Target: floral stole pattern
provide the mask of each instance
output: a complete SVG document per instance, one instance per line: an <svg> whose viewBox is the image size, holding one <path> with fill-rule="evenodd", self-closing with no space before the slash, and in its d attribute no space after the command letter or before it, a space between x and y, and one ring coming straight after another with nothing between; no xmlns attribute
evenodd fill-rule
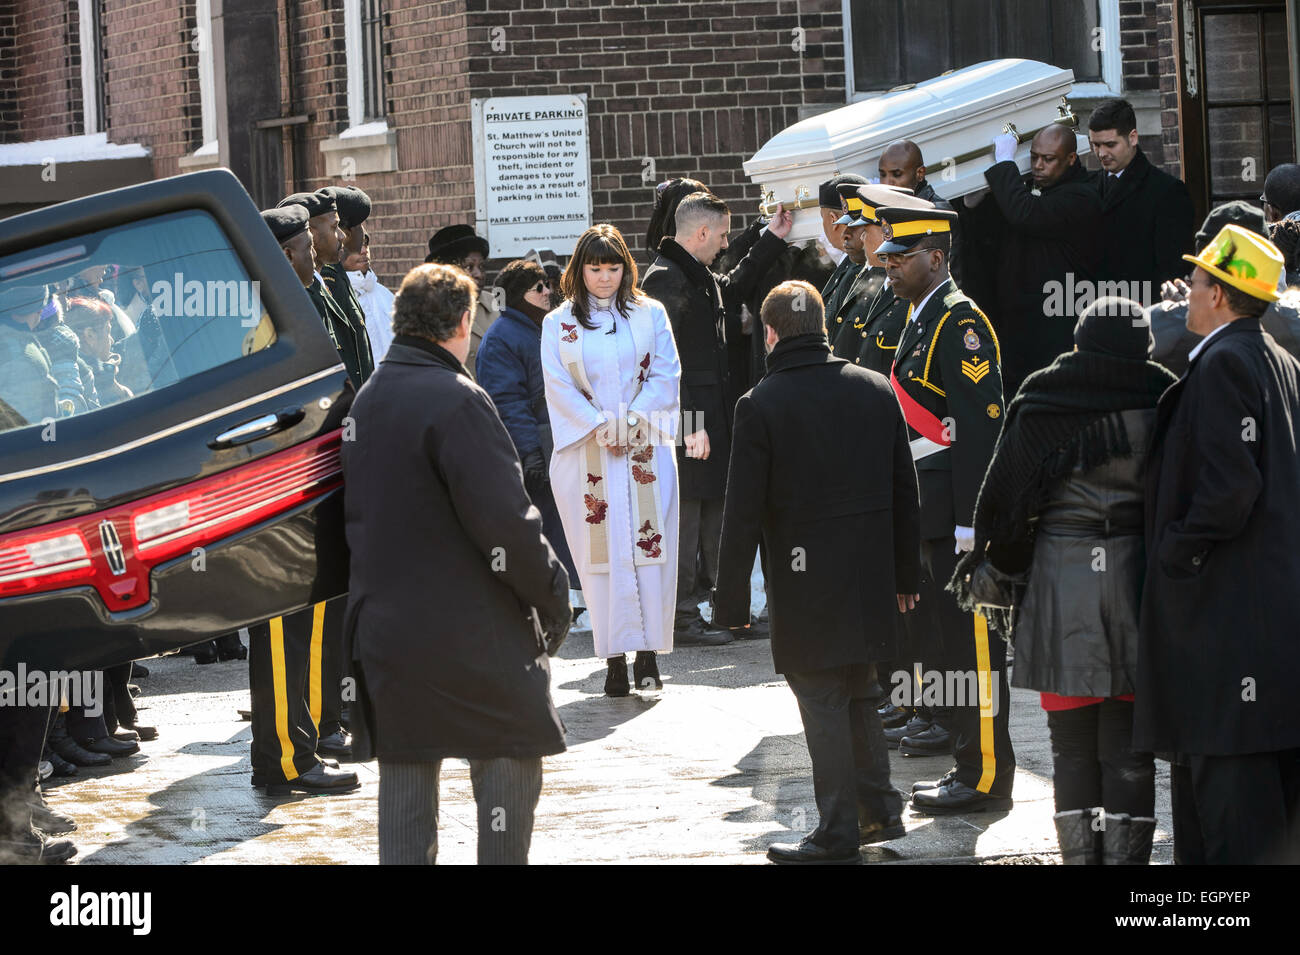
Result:
<svg viewBox="0 0 1300 955"><path fill-rule="evenodd" d="M629 450L627 457L631 476L633 525L636 536L634 565L665 564L661 519L661 505L653 429L642 423L652 441L643 448ZM611 492L607 479L606 454L593 435L583 444L586 479L584 491L586 539L584 543L591 573L610 572L610 545L607 519L608 497ZM560 321L559 347L561 362L584 398L608 420L611 416L598 403L585 371L583 356L583 337L598 331L585 329L576 319L572 323ZM635 344L655 341L653 321L647 310L634 308L627 320ZM639 393L650 372L654 352L647 350L640 359L633 399Z"/></svg>

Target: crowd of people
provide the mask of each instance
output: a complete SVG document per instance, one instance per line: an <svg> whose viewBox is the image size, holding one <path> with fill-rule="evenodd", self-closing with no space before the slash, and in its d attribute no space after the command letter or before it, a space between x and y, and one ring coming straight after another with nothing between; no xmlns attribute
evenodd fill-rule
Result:
<svg viewBox="0 0 1300 955"><path fill-rule="evenodd" d="M700 179L676 178L656 186L642 272L620 231L604 223L584 232L563 270L544 249L503 266L490 292L484 271L491 249L467 224L441 228L394 296L376 282L368 259L370 198L353 185L291 195L262 215L313 302L358 391L343 457L351 593L249 630L253 784L270 792L349 792L359 781L337 762L378 758L380 862L434 862L440 761L470 760L482 862L526 862L545 757L564 750L564 731L549 694L549 662L584 607L610 698L663 690L660 653L770 636L774 666L796 697L810 752L819 825L799 842L769 847L777 863L855 863L861 846L907 835L887 756L952 755L953 769L907 794L913 814L1004 811L1012 807L1011 685L1040 692L1051 737L1058 841L1065 863L1146 864L1155 831L1155 758L1171 762L1175 861L1189 863L1300 861L1300 727L1286 701L1298 656L1283 630L1297 614L1300 527L1289 501L1300 481L1300 165L1271 170L1258 207L1238 200L1213 209L1197 233L1188 189L1144 156L1130 104L1108 99L1088 119L1088 138L1100 170L1086 169L1071 128L1052 124L1033 136L1029 177L1016 166L1014 135L993 139L985 190L946 202L935 193L916 143L891 143L872 178L839 173L820 185L821 241L790 246L791 214L783 209L731 239L731 210ZM3 317L50 341L79 338L78 364L103 401L131 395L108 301L82 300ZM66 858L46 809L36 793L30 855ZM768 600L756 615L749 594L757 556ZM338 691L346 673L359 691L349 706Z"/></svg>

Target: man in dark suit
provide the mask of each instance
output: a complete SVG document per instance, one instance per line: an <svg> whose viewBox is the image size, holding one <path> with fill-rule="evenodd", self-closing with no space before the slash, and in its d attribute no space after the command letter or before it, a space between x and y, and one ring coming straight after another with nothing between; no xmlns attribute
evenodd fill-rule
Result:
<svg viewBox="0 0 1300 955"><path fill-rule="evenodd" d="M872 296L852 311L845 338L834 346L834 353L863 367L888 376L892 367L895 349L910 308L910 302L898 297L891 286L884 281L884 264L874 252L883 242L883 226L877 215L877 208L909 201L901 196L912 197L911 191L905 188L876 184L865 184L855 188L863 206L859 217L867 223L861 235L868 262L881 278ZM911 201L924 202L918 198Z"/></svg>
<svg viewBox="0 0 1300 955"><path fill-rule="evenodd" d="M893 614L915 607L919 553L917 486L902 415L886 379L828 354L821 298L807 282L786 282L772 290L761 309L769 348L768 375L737 404L714 615L719 625L743 627L749 616L750 572L761 536L769 556L771 636L774 668L785 676L798 701L812 761L819 826L798 844L772 844L768 857L780 863L854 863L860 861L859 845L904 836L899 797L890 784L888 756L876 708L881 693L874 665L897 653ZM842 570L853 568L851 586Z"/></svg>
<svg viewBox="0 0 1300 955"><path fill-rule="evenodd" d="M641 281L641 290L664 305L671 323L681 363L682 444L677 447L680 503L678 598L673 642L678 645L718 645L731 642L730 634L707 626L698 609L714 583L730 447L732 411L736 397L731 386L727 346L724 296L727 286L748 287L785 249L784 239L792 225L792 215L782 209L766 228L743 260L727 276L717 276L707 267L727 245L731 214L725 202L708 193L698 192L683 198L675 213L676 236L661 239L656 258Z"/></svg>
<svg viewBox="0 0 1300 955"><path fill-rule="evenodd" d="M1007 133L994 140L995 163L984 172L992 196L977 204L969 217L984 241L991 241L1001 262L1013 265L995 269L994 299L980 303L997 321L1003 347L1003 387L1005 395L1014 396L1026 376L1052 362L1061 353L1072 349L1076 316L1072 301L1066 302L1065 288L1096 280L1101 254L1101 202L1088 174L1077 158L1075 132L1065 125L1052 124L1037 132L1031 145L1031 189L1014 160L1016 137ZM1061 307L1051 308L1052 286L1062 289L1055 297Z"/></svg>
<svg viewBox="0 0 1300 955"><path fill-rule="evenodd" d="M846 247L845 240L849 228L846 216L847 208L839 187L846 184L861 184L867 182L862 176L843 174L824 181L819 188L819 208L822 218L825 242L832 257L838 256L835 269L821 290L821 296L829 314L838 297L845 292L862 265L860 252L856 262ZM833 347L838 328L828 321L828 339Z"/></svg>
<svg viewBox="0 0 1300 955"><path fill-rule="evenodd" d="M1276 295L1283 257L1266 239L1230 224L1195 258L1188 303L1188 328L1204 337L1191 355L1188 372L1160 398L1148 472L1146 520L1147 571L1142 599L1134 739L1137 749L1185 754L1171 772L1176 856L1180 861L1219 864L1300 861L1300 721L1296 720L1295 688L1300 679L1300 645L1295 630L1300 611L1300 513L1294 504L1300 481L1300 364L1261 331L1259 317Z"/></svg>
<svg viewBox="0 0 1300 955"><path fill-rule="evenodd" d="M919 145L909 140L900 140L889 144L881 155L877 170L880 184L910 190L916 197L933 203L942 210L953 210L953 205L939 196L927 178L927 168ZM963 281L962 261L964 257L962 233L955 225L951 231L949 271L955 282L961 285Z"/></svg>
<svg viewBox="0 0 1300 955"><path fill-rule="evenodd" d="M1102 168L1093 175L1102 199L1104 245L1099 280L1129 282L1127 289L1107 290L1102 294L1120 294L1148 305L1158 299L1161 284L1185 273L1181 256L1192 251L1195 216L1191 197L1183 182L1153 166L1141 150L1133 106L1121 99L1107 99L1095 108L1089 119L1089 142Z"/></svg>

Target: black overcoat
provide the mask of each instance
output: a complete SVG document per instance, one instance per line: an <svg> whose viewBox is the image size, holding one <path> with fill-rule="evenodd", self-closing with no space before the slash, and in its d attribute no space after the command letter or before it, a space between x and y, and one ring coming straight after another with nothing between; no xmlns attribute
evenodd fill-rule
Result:
<svg viewBox="0 0 1300 955"><path fill-rule="evenodd" d="M1107 187L1105 170L1093 172L1093 182L1102 198L1102 225L1104 241L1099 279L1131 283L1123 294L1145 304L1159 301L1162 282L1188 275L1189 267L1180 256L1192 253L1196 228L1194 207L1188 190L1182 181L1155 167L1140 148L1118 180Z"/></svg>
<svg viewBox="0 0 1300 955"><path fill-rule="evenodd" d="M785 242L765 230L734 270L723 276L716 276L671 238L662 239L658 256L642 278L641 287L645 294L661 302L668 313L682 366L680 390L684 435L704 427L710 440L710 457L705 460L686 457L684 443L677 445L680 496L686 499L720 499L725 495L733 408L737 396L732 389L725 326L724 295L729 295L729 287L749 289L785 247Z"/></svg>
<svg viewBox="0 0 1300 955"><path fill-rule="evenodd" d="M527 496L514 446L491 400L449 352L421 339L398 335L382 363L352 405L353 436L343 442L346 530L351 553L350 591L345 621L345 638L357 681L358 704L353 707L354 757L424 762L445 758L525 758L559 753L565 748L563 728L549 695L549 667L534 609L551 618L568 612L568 578L542 532L542 517Z"/></svg>
<svg viewBox="0 0 1300 955"><path fill-rule="evenodd" d="M887 379L831 356L824 335L816 333L778 341L769 358L767 376L738 402L720 551L714 621L720 626L740 626L749 620L750 577L760 536L766 545L772 653L776 672L785 673L888 660L897 654L896 593L916 593L919 576L919 496L903 416Z"/></svg>
<svg viewBox="0 0 1300 955"><path fill-rule="evenodd" d="M1217 332L1191 362L1186 374L1160 398L1147 478L1146 538L1147 564L1141 607L1134 743L1138 749L1213 755L1262 753L1300 746L1296 689L1300 682L1300 506L1300 364L1264 333L1257 319L1238 319Z"/></svg>

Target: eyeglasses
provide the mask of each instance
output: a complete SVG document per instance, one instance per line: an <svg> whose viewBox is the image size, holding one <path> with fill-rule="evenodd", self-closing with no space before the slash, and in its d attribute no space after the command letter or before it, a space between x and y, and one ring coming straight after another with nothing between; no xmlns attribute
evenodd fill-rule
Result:
<svg viewBox="0 0 1300 955"><path fill-rule="evenodd" d="M544 280L538 282L530 291L538 293L549 291L550 289L550 282Z"/></svg>
<svg viewBox="0 0 1300 955"><path fill-rule="evenodd" d="M920 249L902 253L885 253L879 257L887 265L903 265L906 258L923 252L934 251L929 249Z"/></svg>
<svg viewBox="0 0 1300 955"><path fill-rule="evenodd" d="M1276 206L1269 201L1266 195L1261 194L1258 201L1264 205L1274 205L1274 209Z"/></svg>

